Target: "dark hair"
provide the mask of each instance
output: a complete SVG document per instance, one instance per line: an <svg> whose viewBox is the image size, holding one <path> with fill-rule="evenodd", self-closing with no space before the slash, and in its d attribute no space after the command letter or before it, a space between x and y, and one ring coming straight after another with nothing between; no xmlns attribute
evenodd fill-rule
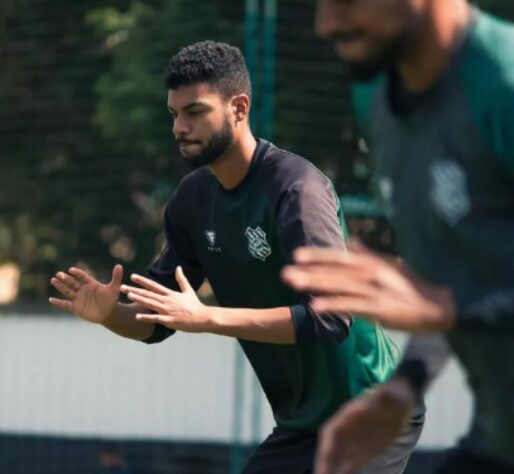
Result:
<svg viewBox="0 0 514 474"><path fill-rule="evenodd" d="M191 85L199 83L208 83L226 99L238 94L246 94L251 97L251 84L248 70L243 56L239 48L223 43L209 40L195 43L185 47L172 57L166 69L164 81L167 88L173 90L185 85Z"/></svg>

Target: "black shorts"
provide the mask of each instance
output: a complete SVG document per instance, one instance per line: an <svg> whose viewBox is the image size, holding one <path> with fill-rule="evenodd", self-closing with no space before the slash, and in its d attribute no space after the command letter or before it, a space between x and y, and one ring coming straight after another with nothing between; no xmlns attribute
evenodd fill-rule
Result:
<svg viewBox="0 0 514 474"><path fill-rule="evenodd" d="M449 451L443 463L437 471L437 474L514 474L514 465L509 465L495 459L476 454L465 448L458 447Z"/></svg>
<svg viewBox="0 0 514 474"><path fill-rule="evenodd" d="M312 474L317 444L317 437L316 433L275 428L270 436L260 445L243 470L241 474ZM404 470L423 428L422 422L408 426L388 450L370 465L359 470L359 474L401 474Z"/></svg>

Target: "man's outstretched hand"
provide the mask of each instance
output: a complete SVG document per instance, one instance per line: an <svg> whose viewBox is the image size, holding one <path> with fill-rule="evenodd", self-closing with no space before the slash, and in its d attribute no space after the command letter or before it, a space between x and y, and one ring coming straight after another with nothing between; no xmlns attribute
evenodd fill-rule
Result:
<svg viewBox="0 0 514 474"><path fill-rule="evenodd" d="M102 324L109 316L113 311L118 301L123 274L123 269L121 265L117 265L113 268L111 281L106 284L101 283L90 275L85 271L76 267L72 267L66 272L59 272L51 279L51 283L61 294L65 298L50 298L49 302L53 305L61 309L71 312L85 320L90 322Z"/></svg>
<svg viewBox="0 0 514 474"><path fill-rule="evenodd" d="M411 387L405 379L397 377L358 398L354 399L347 403L322 427L319 438L315 466L315 474L351 474L372 461L386 450L405 427L409 421L415 405L415 400Z"/></svg>
<svg viewBox="0 0 514 474"><path fill-rule="evenodd" d="M141 287L122 285L121 290L131 301L153 311L153 313L137 314L136 319L143 322L159 324L175 330L194 333L207 332L211 329L211 322L208 309L199 299L195 291L184 274L180 266L175 269L175 277L181 291L174 291L146 277L136 274L131 275L131 280Z"/></svg>
<svg viewBox="0 0 514 474"><path fill-rule="evenodd" d="M447 331L453 329L456 323L456 311L451 289L435 285L419 277L403 263L398 260L383 256L368 249L358 242L351 242L347 253L336 249L316 248L301 248L294 252L294 263L283 270L282 277L285 282L299 292L308 292L317 295L311 302L313 309L320 313L352 313L373 319L390 328L416 332Z"/></svg>

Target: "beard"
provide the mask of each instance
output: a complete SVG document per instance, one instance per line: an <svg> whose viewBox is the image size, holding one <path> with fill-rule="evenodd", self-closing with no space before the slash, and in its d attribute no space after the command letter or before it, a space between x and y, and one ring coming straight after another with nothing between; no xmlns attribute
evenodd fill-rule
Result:
<svg viewBox="0 0 514 474"><path fill-rule="evenodd" d="M371 80L380 74L390 72L394 67L394 65L383 57L379 57L366 61L347 61L346 66L352 80L358 82L366 82Z"/></svg>
<svg viewBox="0 0 514 474"><path fill-rule="evenodd" d="M381 45L375 52L375 53L365 60L355 61L345 60L345 63L352 79L359 82L363 81L365 82L370 80L382 73L386 73L394 70L398 63L408 55L412 46L415 42L415 35L413 30L405 30Z"/></svg>
<svg viewBox="0 0 514 474"><path fill-rule="evenodd" d="M227 116L220 131L214 133L207 143L203 146L199 152L194 155L189 157L182 155L186 163L194 168L197 168L214 163L216 161L229 149L233 142L233 133ZM192 143L187 140L178 140L178 143Z"/></svg>

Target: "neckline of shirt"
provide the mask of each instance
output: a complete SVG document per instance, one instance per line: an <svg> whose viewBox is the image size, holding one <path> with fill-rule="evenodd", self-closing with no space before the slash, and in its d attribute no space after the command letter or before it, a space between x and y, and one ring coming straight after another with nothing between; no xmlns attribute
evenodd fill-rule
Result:
<svg viewBox="0 0 514 474"><path fill-rule="evenodd" d="M459 64L463 55L469 44L474 30L476 30L480 13L477 9L472 7L471 12L470 20L466 28L464 28L457 42L455 43L452 56L448 64L438 80L427 90L419 93L411 92L406 89L394 72L388 73L383 89L383 99L385 103L389 114L396 119L400 121L406 121L413 120L416 115L427 107L434 107L437 101L437 97L445 84L450 80ZM398 96L403 103L398 103Z"/></svg>
<svg viewBox="0 0 514 474"><path fill-rule="evenodd" d="M257 142L251 161L249 168L246 174L240 182L234 188L228 189L224 188L221 184L212 173L210 173L211 177L216 183L217 186L221 192L227 195L234 195L238 194L247 187L253 176L258 168L261 161L270 143L261 138L257 138L256 141Z"/></svg>

